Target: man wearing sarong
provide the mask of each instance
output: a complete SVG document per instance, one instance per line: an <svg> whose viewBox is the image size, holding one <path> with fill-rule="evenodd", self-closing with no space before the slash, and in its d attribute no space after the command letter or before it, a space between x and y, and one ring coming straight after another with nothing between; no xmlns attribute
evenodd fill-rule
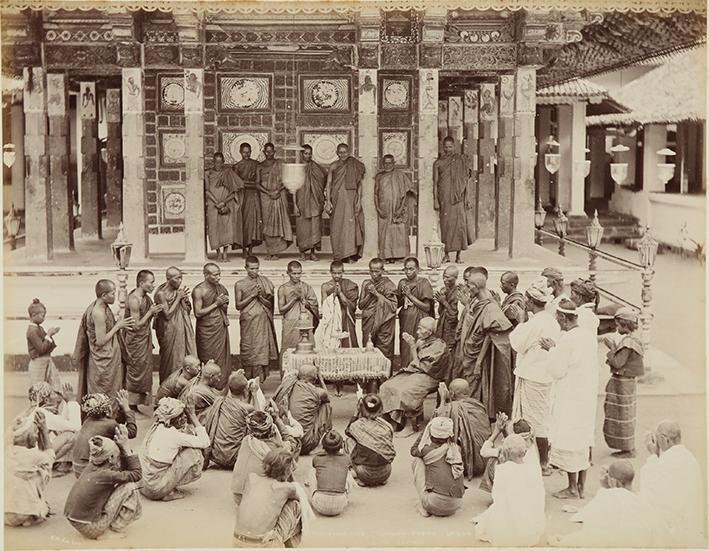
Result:
<svg viewBox="0 0 709 551"><path fill-rule="evenodd" d="M455 377L467 380L471 387L471 396L482 402L488 411L488 416L492 421L500 410L510 415L512 406L512 362L509 341L509 331L512 326L486 287L486 277L480 272L472 271L466 281L474 300L471 305L466 331L461 336L461 352L460 363L456 365Z"/></svg>
<svg viewBox="0 0 709 551"><path fill-rule="evenodd" d="M510 345L516 353L515 386L512 414L512 420L523 418L529 422L535 435L543 476L551 475L551 470L548 464L548 456L549 446L548 442L551 408L552 378L547 369L550 354L540 346L540 338L546 338L556 341L560 338L560 329L555 317L546 309L546 305L553 299L551 291L544 279L540 278L532 283L526 291L526 310L528 314L528 320L516 326L509 335Z"/></svg>
<svg viewBox="0 0 709 551"><path fill-rule="evenodd" d="M458 275L458 270L456 266L452 265L444 269L443 278L444 287L434 293L434 298L438 304L438 323L435 335L445 341L450 351L453 352L456 344L456 334L458 323L458 287L457 283Z"/></svg>
<svg viewBox="0 0 709 551"><path fill-rule="evenodd" d="M447 388L443 383L439 383L440 406L434 412L433 417L448 417L453 421L454 441L460 445L461 449L465 477L469 480L483 473L485 469L485 461L481 456L480 451L485 441L491 434L490 422L484 405L476 399L469 397L470 389L468 383L463 379L453 379Z"/></svg>
<svg viewBox="0 0 709 551"><path fill-rule="evenodd" d="M154 412L154 423L146 435L140 457L143 470L143 485L139 491L150 500L170 501L185 498L185 493L178 489L201 478L204 460L202 450L208 447L210 443L208 435L191 406L187 407L182 401L169 398L162 398Z"/></svg>
<svg viewBox="0 0 709 551"><path fill-rule="evenodd" d="M240 333L240 358L242 366L249 377L260 376L263 382L269 374L269 367L277 368L279 354L276 337L274 321L274 286L268 278L259 274L259 260L253 256L248 256L245 262L246 277L237 281L235 285L235 308L239 311Z"/></svg>
<svg viewBox="0 0 709 551"><path fill-rule="evenodd" d="M570 300L575 303L577 307L578 321L579 327L589 330L596 338L600 323L599 319L595 312L598 305L599 295L594 282L590 280L584 280L580 278L571 282L570 286L571 290L570 296Z"/></svg>
<svg viewBox="0 0 709 551"><path fill-rule="evenodd" d="M396 287L392 281L384 275L384 261L378 257L369 261L370 279L364 281L359 299L359 307L362 313L362 342L365 346L371 339L372 344L383 353L386 358L393 361L394 355L394 347L396 316L398 302Z"/></svg>
<svg viewBox="0 0 709 551"><path fill-rule="evenodd" d="M410 253L410 243L409 239L410 223L415 205L416 191L407 173L395 168L395 161L393 155L388 154L383 157L383 166L384 170L375 176L374 191L374 202L378 218L378 256L390 263L407 257Z"/></svg>
<svg viewBox="0 0 709 551"><path fill-rule="evenodd" d="M295 193L296 239L302 260L317 260L316 249L320 249L322 222L322 216L325 200L325 187L327 172L319 164L312 160L312 146L304 145L301 154L302 160L305 165L305 184ZM306 259L306 253L310 251L309 255Z"/></svg>
<svg viewBox="0 0 709 551"><path fill-rule="evenodd" d="M541 276L546 278L547 282L552 294L553 298L547 305L547 309L554 317L556 314L556 310L560 301L569 297L565 290L564 278L563 274L559 269L552 267L547 267L541 272Z"/></svg>
<svg viewBox="0 0 709 551"><path fill-rule="evenodd" d="M519 281L519 277L515 272L507 271L502 274L500 281L500 288L505 297L500 306L504 314L511 321L513 328L526 320L526 315L525 296L517 288Z"/></svg>
<svg viewBox="0 0 709 551"><path fill-rule="evenodd" d="M290 412L295 420L302 426L304 433L302 440L301 455L307 455L317 447L323 435L332 428L331 416L332 410L327 390L314 365L305 364L299 367L297 375L293 374L285 376L274 396L274 400L279 407ZM316 381L320 383L319 387L315 385Z"/></svg>
<svg viewBox="0 0 709 551"><path fill-rule="evenodd" d="M403 340L409 351L410 362L394 376L383 383L379 392L383 405L383 411L396 430L401 431L400 437L406 437L418 431L423 418L423 403L427 395L436 390L439 382L445 380L449 371L449 355L446 343L434 335L436 324L435 319L426 317L419 322L415 338L408 333L403 333ZM409 420L410 430L403 431Z"/></svg>
<svg viewBox="0 0 709 551"><path fill-rule="evenodd" d="M642 343L635 334L638 328L638 314L630 308L624 307L618 310L614 317L619 337L618 341L606 336L603 341L609 349L606 362L611 371L611 376L607 384L604 408L605 417L603 429L605 441L609 447L618 450L611 454L616 457L635 457L635 435L637 388L636 378L644 374L643 351Z"/></svg>
<svg viewBox="0 0 709 551"><path fill-rule="evenodd" d="M323 317L327 298L332 296L333 306L333 310L341 319L340 326L343 332L347 332L349 337L341 341L341 346L347 348L354 347L358 347L358 341L356 331L356 313L359 290L358 285L353 281L344 277L344 264L340 261L333 261L330 265L331 280L324 282L321 287L321 299L323 306Z"/></svg>
<svg viewBox="0 0 709 551"><path fill-rule="evenodd" d="M55 453L52 447L44 413L36 407L31 414L16 420L12 427L12 444L8 451L5 475L6 489L4 507L4 521L6 526L30 526L41 523L48 518L50 511L47 495L47 487L52 477L52 468L55 458Z"/></svg>
<svg viewBox="0 0 709 551"><path fill-rule="evenodd" d="M651 505L670 529L671 544L659 542L667 547L699 547L705 545L702 541L703 531L707 517L706 502L702 488L706 487L699 463L691 451L683 445L680 426L674 421L665 420L659 423L654 431L646 434L645 445L650 454L639 473L639 495Z"/></svg>
<svg viewBox="0 0 709 551"><path fill-rule="evenodd" d="M196 320L196 329L195 333L197 350L197 354L202 364L212 360L223 370L219 388L223 389L231 372L231 355L228 329L229 323L227 312L229 301L229 297L227 289L219 283L221 274L219 266L213 263L206 263L203 269L204 281L193 288L192 295Z"/></svg>
<svg viewBox="0 0 709 551"><path fill-rule="evenodd" d="M210 447L205 450L205 468L211 460L218 468L227 469L233 469L242 441L246 434L246 421L248 414L254 411L247 379L240 370L231 375L228 382L229 392L227 396L217 398L207 410L204 417L204 425L210 437Z"/></svg>
<svg viewBox="0 0 709 551"><path fill-rule="evenodd" d="M207 202L207 230L210 247L217 252L217 260L228 261L227 250L229 246L242 246L242 230L241 209L244 185L242 180L231 168L224 165L224 158L222 152L215 152L213 158L213 168L206 171L205 176L205 194Z"/></svg>
<svg viewBox="0 0 709 551"><path fill-rule="evenodd" d="M118 334L121 330L134 327L135 322L132 317L116 320L109 306L115 302L116 294L115 284L109 280L101 279L96 284L95 291L97 299L89 305L82 317L72 358L72 362L79 375L78 396L82 397L90 393L103 393L114 398L118 390L124 387L125 374Z"/></svg>
<svg viewBox="0 0 709 551"><path fill-rule="evenodd" d="M260 195L262 219L262 231L268 254L267 260L278 260L278 254L288 248L293 240L292 230L288 210L287 193L282 181L282 161L274 158L275 152L275 147L271 142L264 145L265 160L259 163L257 174L257 182Z"/></svg>
<svg viewBox="0 0 709 551"><path fill-rule="evenodd" d="M405 332L412 336L416 333L419 323L424 317L435 317L434 309L433 290L428 279L419 276L419 263L416 257L408 257L404 262L404 268L405 278L399 281L397 291L399 311L398 315L400 336L400 367L405 367L411 362L410 348L403 337Z"/></svg>
<svg viewBox="0 0 709 551"><path fill-rule="evenodd" d="M376 394L363 395L359 390L357 409L354 416L350 421L345 431L347 438L347 449L356 481L361 486L379 486L385 484L391 474L393 461L396 454L393 439L393 430L391 424L382 417L383 407L381 398Z"/></svg>
<svg viewBox="0 0 709 551"><path fill-rule="evenodd" d="M361 256L364 239L364 216L361 203L362 186L361 182L365 172L364 164L349 155L349 146L342 143L337 146L338 159L330 165L327 178L325 211L330 214L331 242L334 260L340 260L344 262L354 262Z"/></svg>
<svg viewBox="0 0 709 551"><path fill-rule="evenodd" d="M154 404L156 408L160 399L164 397L168 397L177 399L185 387L196 382L201 370L201 365L198 359L194 356L186 356L183 361L182 367L177 371L173 372L159 387L156 393Z"/></svg>
<svg viewBox="0 0 709 551"><path fill-rule="evenodd" d="M203 365L201 372L195 383L187 385L180 394L179 398L185 405L192 406L201 424L202 423L207 411L223 393L218 387L220 380L222 371L218 365L213 361L209 361Z"/></svg>
<svg viewBox="0 0 709 551"><path fill-rule="evenodd" d="M468 159L462 154L454 153L454 138L446 137L443 142L443 155L433 163L433 180L434 208L439 214L440 219L441 239L445 245L445 254L443 262L450 262L449 252L456 252L455 263L461 263L460 255L470 243L466 210L471 209L475 199L472 195L468 180L472 177Z"/></svg>
<svg viewBox="0 0 709 551"><path fill-rule="evenodd" d="M453 438L453 421L445 417L434 417L429 423L426 428L412 446L410 452L413 459L412 467L415 487L419 496L418 512L425 517L433 516L445 517L453 515L461 506L465 488L463 475L464 471L460 448Z"/></svg>
<svg viewBox="0 0 709 551"><path fill-rule="evenodd" d="M142 472L139 458L130 448L127 429L119 425L115 431L115 436L111 439L101 436L94 436L90 441L89 465L73 485L65 503L64 514L72 526L86 538L97 539L109 529L116 532L123 532L127 526L140 518L142 514L142 506L138 489L136 484L141 480Z"/></svg>
<svg viewBox="0 0 709 551"><path fill-rule="evenodd" d="M571 300L563 299L557 309L557 321L562 332L557 342L544 337L539 340L543 349L550 350L547 371L554 380L549 437L550 449L549 463L567 473L568 487L552 495L560 499L583 498L587 470L590 466L590 449L594 441L599 371L597 356L598 348L595 334L579 326L577 307Z"/></svg>
<svg viewBox="0 0 709 551"><path fill-rule="evenodd" d="M234 170L239 178L243 181L244 191L242 210L242 244L244 257L251 256L253 247L259 245L263 240L260 195L257 182L257 174L259 163L251 157L251 146L247 143L241 143L240 148L241 160L234 165Z"/></svg>
<svg viewBox="0 0 709 551"><path fill-rule="evenodd" d="M152 381L152 343L151 320L165 309L162 305L155 305L149 295L153 291L155 279L153 273L148 270L140 270L137 275L136 284L136 289L128 294L123 318L130 318L135 320L133 327L122 332L123 362L126 368L126 389L128 390L130 406L133 411L138 411L138 405L151 405Z"/></svg>
<svg viewBox="0 0 709 551"><path fill-rule="evenodd" d="M155 315L154 327L159 346L159 383L161 384L173 373L181 369L185 356L197 356L195 336L191 318L190 290L182 285L183 275L179 269L173 266L166 270L166 282L160 285L155 292L155 303L163 306L163 311Z"/></svg>
<svg viewBox="0 0 709 551"><path fill-rule="evenodd" d="M289 280L278 288L278 301L279 311L283 317L281 345L281 350L284 351L290 348L295 348L300 339L298 324L302 317L308 320L312 326L316 328L319 318L319 311L317 298L311 286L301 280L302 274L302 265L297 261L290 261L287 266L287 272ZM312 329L309 337L312 341Z"/></svg>

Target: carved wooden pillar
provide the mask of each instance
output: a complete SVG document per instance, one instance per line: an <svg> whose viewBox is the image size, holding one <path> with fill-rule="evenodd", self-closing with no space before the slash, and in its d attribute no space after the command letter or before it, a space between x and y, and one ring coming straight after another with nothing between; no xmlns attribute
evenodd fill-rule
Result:
<svg viewBox="0 0 709 551"><path fill-rule="evenodd" d="M82 161L81 180L81 233L84 238L100 239L102 235L101 227L100 194L98 167L98 149L97 100L95 82L81 82L78 102L81 124L81 157Z"/></svg>
<svg viewBox="0 0 709 551"><path fill-rule="evenodd" d="M537 164L535 169L538 192L538 196L542 201L543 205L551 204L551 194L553 191L550 181L552 177L545 168L544 155L548 152L546 142L551 133L551 119L553 107L545 105L538 107L537 113L535 134L538 142L537 147Z"/></svg>
<svg viewBox="0 0 709 551"><path fill-rule="evenodd" d="M23 68L24 80L24 95L23 102L25 117L24 149L26 153L25 160L25 248L27 258L53 259L52 215L49 170L47 123L47 108L44 70L39 67Z"/></svg>
<svg viewBox="0 0 709 551"><path fill-rule="evenodd" d="M424 245L434 237L434 227L438 229L440 235L438 215L433 207L433 164L437 157L435 153L438 144L437 133L437 128L439 116L438 109L439 105L438 96L438 69L419 69L419 102L418 149L419 186L418 199L418 233L417 256L425 259Z"/></svg>
<svg viewBox="0 0 709 551"><path fill-rule="evenodd" d="M514 166L511 204L509 250L510 257L520 257L528 254L534 245L534 172L536 156L535 147L536 77L536 67L519 66L515 74L514 149Z"/></svg>
<svg viewBox="0 0 709 551"><path fill-rule="evenodd" d="M69 157L69 129L67 81L65 74L47 74L47 109L49 120L49 152L53 249L67 251L74 249L73 222L73 201L68 177Z"/></svg>
<svg viewBox="0 0 709 551"><path fill-rule="evenodd" d="M122 142L123 164L123 224L126 237L133 245L131 258L139 262L146 259L148 252L148 238L146 228L147 211L146 207L145 164L144 156L145 148L145 130L143 72L141 68L123 68L122 73Z"/></svg>
<svg viewBox="0 0 709 551"><path fill-rule="evenodd" d="M121 89L107 89L106 94L107 150L106 177L106 195L107 227L117 227L122 220L122 141L121 118Z"/></svg>
<svg viewBox="0 0 709 551"><path fill-rule="evenodd" d="M463 152L469 160L473 175L468 185L469 200L473 208L466 209L467 225L471 241L477 240L477 230L478 190L478 138L479 134L478 111L478 90L464 90L463 124L464 130Z"/></svg>
<svg viewBox="0 0 709 551"><path fill-rule="evenodd" d="M511 219L514 148L514 96L515 88L514 75L501 75L500 82L499 121L498 130L499 134L498 149L498 172L495 220L495 249L506 249L509 245L510 234L509 230Z"/></svg>
<svg viewBox="0 0 709 551"><path fill-rule="evenodd" d="M481 85L479 115L479 126L480 136L478 144L479 149L478 186L477 235L481 238L493 238L495 231L494 219L495 215L496 186L495 177L497 122L498 111L495 84L487 83Z"/></svg>
<svg viewBox="0 0 709 551"><path fill-rule="evenodd" d="M377 69L359 69L358 138L359 145L358 156L365 166L366 170L362 183L362 207L364 215L365 224L363 257L368 258L378 255L378 226L376 210L374 204L374 178L378 170L378 150L377 97L376 88L366 84L369 83L377 83Z"/></svg>
<svg viewBox="0 0 709 551"><path fill-rule="evenodd" d="M204 69L184 69L184 76L185 102L184 100L185 117L186 174L187 178L185 190L185 258L190 262L203 263L206 259L205 224L204 169L203 153L204 149Z"/></svg>

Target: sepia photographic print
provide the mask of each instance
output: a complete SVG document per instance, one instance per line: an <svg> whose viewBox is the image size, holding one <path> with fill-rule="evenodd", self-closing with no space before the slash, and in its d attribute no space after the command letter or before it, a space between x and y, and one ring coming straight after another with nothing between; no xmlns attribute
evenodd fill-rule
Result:
<svg viewBox="0 0 709 551"><path fill-rule="evenodd" d="M3 0L0 4L2 110L4 549L285 548L707 548L706 272L706 5L704 0Z"/></svg>

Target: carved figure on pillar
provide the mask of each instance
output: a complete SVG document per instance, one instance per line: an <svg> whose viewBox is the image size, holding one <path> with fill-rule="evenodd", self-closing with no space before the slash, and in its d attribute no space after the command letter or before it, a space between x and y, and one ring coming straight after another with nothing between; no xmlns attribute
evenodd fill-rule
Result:
<svg viewBox="0 0 709 551"><path fill-rule="evenodd" d="M205 177L207 208L207 228L210 247L217 251L217 260L228 261L227 248L231 245L240 246L242 242L241 206L243 201L243 182L231 168L225 165L222 153L216 152L213 157L213 168L206 172Z"/></svg>

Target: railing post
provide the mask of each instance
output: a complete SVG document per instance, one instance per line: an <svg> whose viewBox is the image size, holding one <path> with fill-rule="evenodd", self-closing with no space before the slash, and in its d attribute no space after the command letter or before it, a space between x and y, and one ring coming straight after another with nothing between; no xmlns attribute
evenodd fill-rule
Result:
<svg viewBox="0 0 709 551"><path fill-rule="evenodd" d="M639 378L639 382L647 384L661 381L665 378L657 374L652 372L652 362L650 356L651 334L651 324L653 317L652 306L652 282L655 271L654 266L658 247L658 243L651 237L649 225L645 231L643 236L638 245L638 249L640 254L642 268L642 289L641 294L642 306L640 316L642 327L641 338L643 347L645 375Z"/></svg>
<svg viewBox="0 0 709 551"><path fill-rule="evenodd" d="M589 279L595 284L596 282L597 256L595 248L589 251Z"/></svg>
<svg viewBox="0 0 709 551"><path fill-rule="evenodd" d="M559 236L558 254L565 257L565 240L564 236Z"/></svg>

